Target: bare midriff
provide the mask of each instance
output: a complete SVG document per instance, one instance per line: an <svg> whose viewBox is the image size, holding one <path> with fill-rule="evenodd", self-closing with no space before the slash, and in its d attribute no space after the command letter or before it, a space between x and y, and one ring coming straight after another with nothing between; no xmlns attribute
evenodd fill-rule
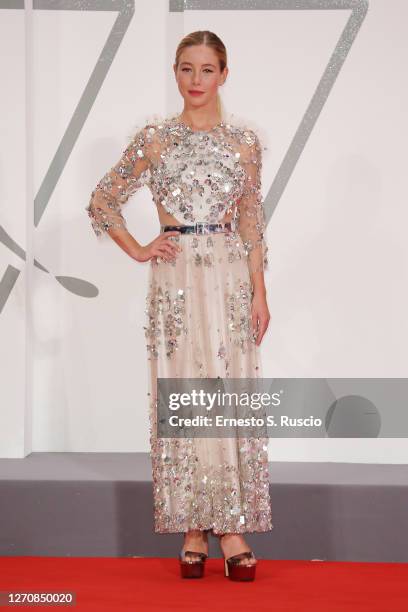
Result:
<svg viewBox="0 0 408 612"><path fill-rule="evenodd" d="M174 216L167 212L161 204L156 204L158 212L159 217L159 221L161 225L191 225L194 223L184 223L176 219ZM232 219L232 211L223 217L219 222L221 223L230 222Z"/></svg>

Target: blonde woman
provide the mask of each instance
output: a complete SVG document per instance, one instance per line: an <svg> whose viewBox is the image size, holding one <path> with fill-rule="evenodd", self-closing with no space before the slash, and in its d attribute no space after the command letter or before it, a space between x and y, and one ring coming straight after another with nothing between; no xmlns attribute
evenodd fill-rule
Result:
<svg viewBox="0 0 408 612"><path fill-rule="evenodd" d="M183 532L184 542L179 558L182 577L202 577L208 553L208 533L218 537L224 560L225 575L234 580L254 580L257 559L244 538L245 533L272 530L268 469L267 440L263 438L162 438L157 436L157 378L257 378L260 371L259 347L270 320L264 278L267 255L264 212L261 191L262 146L255 130L225 120L221 114L218 89L226 82L228 74L226 49L220 38L210 31L196 31L183 38L176 51L174 74L184 105L182 112L145 124L133 137L118 162L100 181L93 192L87 209L95 233L100 236L106 233L131 257L139 262L149 262L149 285L146 297L146 334L149 365L149 409L155 531L159 533ZM160 224L160 234L147 245L141 245L128 231L121 207L142 184L150 188Z"/></svg>

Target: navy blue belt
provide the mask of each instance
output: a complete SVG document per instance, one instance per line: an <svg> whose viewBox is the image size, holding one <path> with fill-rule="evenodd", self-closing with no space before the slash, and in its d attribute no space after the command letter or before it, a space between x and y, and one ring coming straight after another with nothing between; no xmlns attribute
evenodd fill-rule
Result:
<svg viewBox="0 0 408 612"><path fill-rule="evenodd" d="M181 233L193 233L201 235L204 234L222 232L229 231L233 231L233 225L231 222L217 223L212 223L199 221L192 225L161 225L161 233L175 230Z"/></svg>

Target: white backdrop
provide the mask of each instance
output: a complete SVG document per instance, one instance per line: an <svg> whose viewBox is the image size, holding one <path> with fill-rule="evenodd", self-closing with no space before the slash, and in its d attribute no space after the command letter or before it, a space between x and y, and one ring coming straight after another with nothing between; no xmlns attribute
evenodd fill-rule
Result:
<svg viewBox="0 0 408 612"><path fill-rule="evenodd" d="M235 10L214 10L177 10L183 3L164 0L135 2L135 10L100 88L85 114L93 89L85 90L119 13L105 10L69 10L70 2L40 1L23 9L0 0L0 34L2 77L2 141L0 152L1 239L0 246L1 405L0 456L21 457L32 451L130 452L148 450L147 359L144 332L148 264L134 262L109 239L97 241L84 208L96 183L118 159L132 132L152 115L181 111L183 106L172 71L176 45L185 33L209 28L220 36L228 50L230 75L221 93L224 108L257 126L264 139L263 192L275 205L268 227L270 270L265 275L272 321L262 344L263 377L408 377L408 341L406 161L408 90L406 73L408 4L403 0L369 0L368 11L281 194L278 179L291 143L324 74L331 76L328 64L352 11L341 7L342 2L319 2L321 10L293 10L294 2L263 2L256 11L253 3L237 2ZM270 440L270 460L408 462L407 439L295 439ZM132 197L124 210L131 232L144 244L160 231L157 213L149 191L145 187ZM57 281L56 276L84 280L84 295L78 295L79 281ZM354 2L356 12L368 3Z"/></svg>

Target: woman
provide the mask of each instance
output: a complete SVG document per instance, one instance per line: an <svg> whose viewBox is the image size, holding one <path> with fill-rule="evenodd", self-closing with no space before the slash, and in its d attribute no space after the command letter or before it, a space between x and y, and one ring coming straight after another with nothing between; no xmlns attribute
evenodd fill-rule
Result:
<svg viewBox="0 0 408 612"><path fill-rule="evenodd" d="M225 575L237 580L254 580L257 559L242 535L246 532L264 532L272 529L269 489L267 440L263 438L161 438L157 436L157 378L255 378L260 376L259 346L270 321L264 281L264 269L267 264L264 214L261 193L261 144L255 131L222 120L219 108L218 89L226 80L228 72L225 46L216 35L208 31L198 31L184 37L177 49L173 72L185 104L182 113L147 124L135 134L116 165L101 180L93 192L87 209L97 236L108 233L125 252L139 262L150 261L145 330L150 371L150 436L153 477L155 532L184 532L184 545L179 555L182 577L201 577L208 554L208 532L218 536L225 561ZM160 234L146 246L139 244L127 230L121 207L135 191L146 183L151 190L161 226Z"/></svg>

